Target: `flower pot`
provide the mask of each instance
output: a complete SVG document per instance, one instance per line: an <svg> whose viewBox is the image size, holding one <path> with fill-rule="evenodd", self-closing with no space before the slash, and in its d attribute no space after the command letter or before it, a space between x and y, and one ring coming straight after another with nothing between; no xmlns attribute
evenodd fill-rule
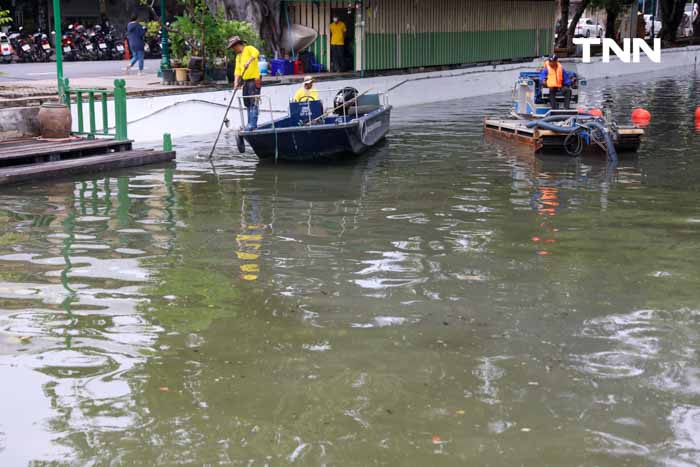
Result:
<svg viewBox="0 0 700 467"><path fill-rule="evenodd" d="M188 69L186 68L176 68L175 71L175 77L176 81L180 82L184 82L188 80Z"/></svg>
<svg viewBox="0 0 700 467"><path fill-rule="evenodd" d="M213 68L207 67L207 79L214 81L223 81L227 80L227 72L226 68Z"/></svg>
<svg viewBox="0 0 700 467"><path fill-rule="evenodd" d="M190 69L189 72L190 82L193 83L197 83L201 81L202 81L203 76L203 72L200 70L196 70Z"/></svg>
<svg viewBox="0 0 700 467"><path fill-rule="evenodd" d="M203 60L201 57L193 56L189 59L188 67L192 72L192 70L196 70L200 71L202 70Z"/></svg>
<svg viewBox="0 0 700 467"><path fill-rule="evenodd" d="M44 138L57 139L70 137L72 124L72 119L70 110L66 105L58 103L43 103L38 113L38 118L41 135Z"/></svg>
<svg viewBox="0 0 700 467"><path fill-rule="evenodd" d="M175 71L172 69L165 69L161 71L162 73L162 83L165 84L170 84L174 82L175 80Z"/></svg>

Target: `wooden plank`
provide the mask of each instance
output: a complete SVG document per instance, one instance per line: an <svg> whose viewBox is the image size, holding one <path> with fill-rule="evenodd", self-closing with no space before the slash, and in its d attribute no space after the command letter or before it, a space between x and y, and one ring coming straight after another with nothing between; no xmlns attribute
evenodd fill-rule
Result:
<svg viewBox="0 0 700 467"><path fill-rule="evenodd" d="M0 185L18 183L48 178L54 178L66 176L72 176L77 174L104 171L170 161L175 158L175 151L169 152L145 150L135 150L76 159L0 168Z"/></svg>
<svg viewBox="0 0 700 467"><path fill-rule="evenodd" d="M36 157L40 157L57 154L66 154L97 150L108 151L112 149L118 150L122 148L130 149L133 141L116 141L111 139L105 140L82 140L70 142L56 143L37 141L36 144L21 144L14 149L10 148L4 148L0 149L0 160L5 160Z"/></svg>

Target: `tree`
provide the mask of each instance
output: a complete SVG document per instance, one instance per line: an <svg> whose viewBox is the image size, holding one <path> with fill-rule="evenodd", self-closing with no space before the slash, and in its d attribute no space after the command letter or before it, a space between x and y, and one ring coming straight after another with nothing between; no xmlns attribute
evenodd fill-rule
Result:
<svg viewBox="0 0 700 467"><path fill-rule="evenodd" d="M557 24L556 33L557 40L555 45L559 48L566 48L570 42L568 32L570 0L559 0L560 18ZM575 23L571 23L575 28Z"/></svg>
<svg viewBox="0 0 700 467"><path fill-rule="evenodd" d="M0 25L2 25L7 24L12 22L12 19L10 15L10 12L7 10L0 9Z"/></svg>
<svg viewBox="0 0 700 467"><path fill-rule="evenodd" d="M575 34L576 27L585 10L590 5L590 0L582 0L578 5L576 10L571 20L571 22L566 33L568 44L573 44L572 40Z"/></svg>
<svg viewBox="0 0 700 467"><path fill-rule="evenodd" d="M677 36L677 32L683 18L686 0L659 0L662 27L659 36L663 42L675 42Z"/></svg>
<svg viewBox="0 0 700 467"><path fill-rule="evenodd" d="M209 4L212 11L222 11L227 19L234 20L245 21L251 23L267 46L271 48L273 52L279 52L282 33L280 25L281 23L281 8L282 0L209 0Z"/></svg>

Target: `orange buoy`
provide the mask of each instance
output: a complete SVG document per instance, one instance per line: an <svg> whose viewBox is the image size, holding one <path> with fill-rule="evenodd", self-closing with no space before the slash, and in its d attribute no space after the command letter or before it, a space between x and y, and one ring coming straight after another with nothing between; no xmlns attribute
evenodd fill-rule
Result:
<svg viewBox="0 0 700 467"><path fill-rule="evenodd" d="M599 109L595 108L588 110L588 114L598 117L602 117L603 116L603 112Z"/></svg>
<svg viewBox="0 0 700 467"><path fill-rule="evenodd" d="M651 119L651 113L645 109L639 108L635 108L632 113L632 121L636 123L648 123Z"/></svg>

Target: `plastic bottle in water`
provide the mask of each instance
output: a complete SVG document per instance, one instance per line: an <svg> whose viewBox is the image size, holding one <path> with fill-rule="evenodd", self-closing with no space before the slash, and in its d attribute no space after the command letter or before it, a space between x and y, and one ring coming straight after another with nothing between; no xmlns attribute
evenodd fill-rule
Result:
<svg viewBox="0 0 700 467"><path fill-rule="evenodd" d="M261 55L258 62L259 66L260 73L264 76L269 74L269 64L265 56Z"/></svg>

